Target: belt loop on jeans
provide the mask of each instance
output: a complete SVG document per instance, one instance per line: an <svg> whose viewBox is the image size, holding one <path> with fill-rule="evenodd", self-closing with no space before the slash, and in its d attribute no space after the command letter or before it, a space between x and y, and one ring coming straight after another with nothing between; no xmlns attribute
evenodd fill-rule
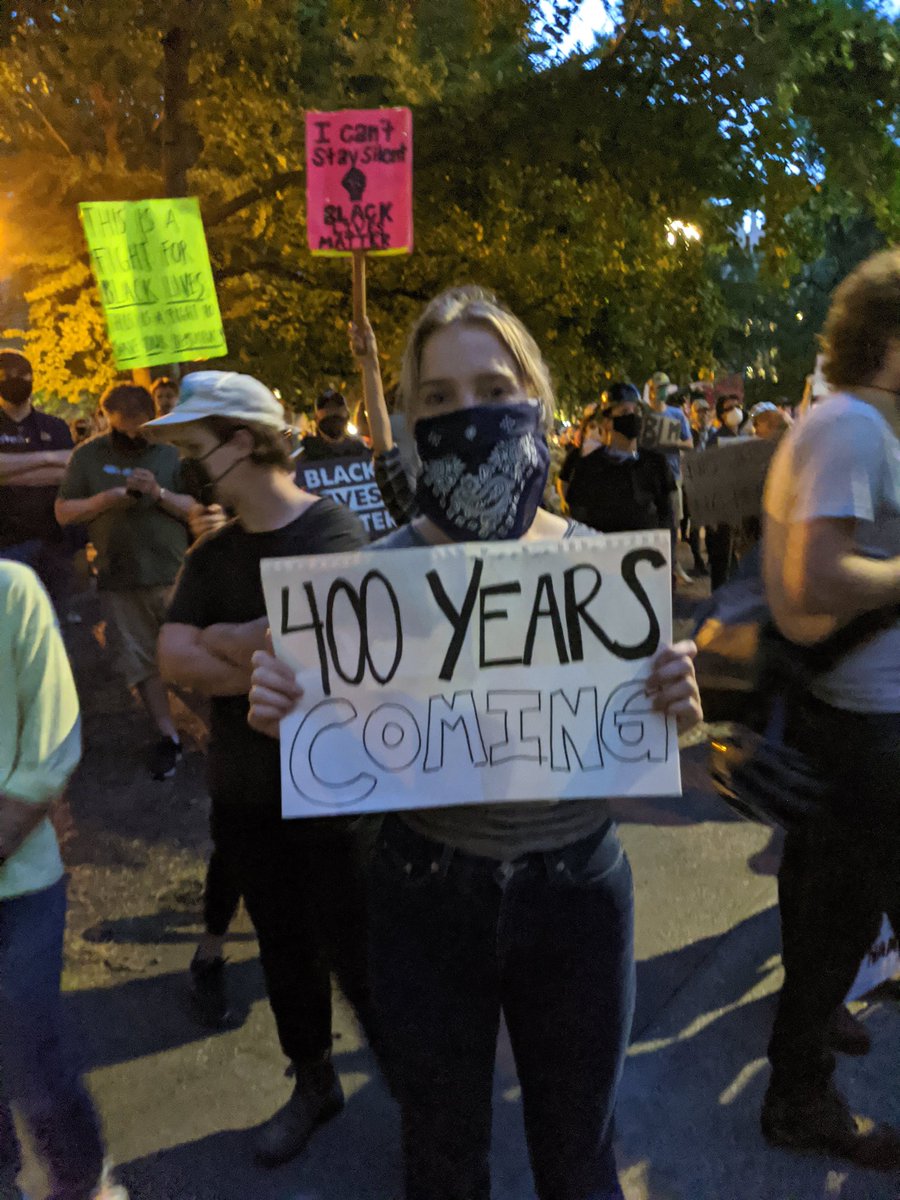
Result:
<svg viewBox="0 0 900 1200"><path fill-rule="evenodd" d="M456 847L446 844L441 844L438 856L432 856L429 865L429 872L432 877L446 878L453 860L457 853ZM405 873L411 876L413 869L413 861L407 861L404 866Z"/></svg>
<svg viewBox="0 0 900 1200"><path fill-rule="evenodd" d="M502 890L516 874L529 866L529 860L527 856L522 857L514 860L506 860L501 862L494 870L493 875L496 882Z"/></svg>
<svg viewBox="0 0 900 1200"><path fill-rule="evenodd" d="M441 878L446 878L454 858L457 854L456 848L451 845L444 843L441 848L440 861L432 861L430 869L433 874L440 874Z"/></svg>

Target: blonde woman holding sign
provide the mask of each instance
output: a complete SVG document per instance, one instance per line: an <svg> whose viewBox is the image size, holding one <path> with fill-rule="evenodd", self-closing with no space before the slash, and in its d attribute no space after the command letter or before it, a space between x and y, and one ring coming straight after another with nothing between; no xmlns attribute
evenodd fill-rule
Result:
<svg viewBox="0 0 900 1200"><path fill-rule="evenodd" d="M604 801L591 798L561 802L486 804L424 809L385 817L372 874L371 979L392 1089L402 1109L407 1200L488 1200L492 1081L501 1012L507 1022L520 1080L529 1149L539 1200L623 1200L612 1148L614 1105L631 1026L634 991L632 882L630 868ZM539 508L550 460L544 435L553 411L553 388L537 345L519 320L478 289L446 291L429 305L413 329L404 357L401 388L422 461L415 521L382 539L376 547L416 547L466 541L562 539L591 531ZM650 679L656 706L686 730L702 718L690 642L660 651ZM265 652L257 652L251 694L250 724L272 735L300 698L293 671Z"/></svg>

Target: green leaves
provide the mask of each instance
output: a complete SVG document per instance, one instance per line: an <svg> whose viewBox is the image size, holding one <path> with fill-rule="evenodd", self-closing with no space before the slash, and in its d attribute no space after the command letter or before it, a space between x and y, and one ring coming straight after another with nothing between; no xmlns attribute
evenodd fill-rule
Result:
<svg viewBox="0 0 900 1200"><path fill-rule="evenodd" d="M752 288L769 304L816 284L804 274L826 254L832 219L855 211L887 237L900 235L900 36L896 25L857 0L626 0L606 5L613 26L588 53L567 58L560 50L579 0L379 0L93 0L88 7L28 0L0 20L0 151L9 193L0 198L4 248L31 306L29 349L48 388L69 399L99 392L113 372L75 210L78 200L155 196L163 189L163 139L174 135L191 191L201 198L233 363L279 386L289 403L304 404L328 381L353 386L356 375L346 347L349 264L311 258L305 243L303 115L306 109L410 104L415 109L416 254L371 262L370 303L389 379L393 377L406 328L425 299L449 284L476 281L496 289L531 325L552 362L564 410L574 411L608 379L625 374L639 380L658 366L685 380L717 357L739 369L757 353L741 331L758 318ZM188 95L176 127L167 123L160 40L177 16L192 34ZM747 209L766 214L762 258L738 272L744 291L722 269ZM778 318L775 338L785 326L785 354L803 333L796 361L808 353L813 335ZM668 219L693 222L704 231L700 243L666 238Z"/></svg>

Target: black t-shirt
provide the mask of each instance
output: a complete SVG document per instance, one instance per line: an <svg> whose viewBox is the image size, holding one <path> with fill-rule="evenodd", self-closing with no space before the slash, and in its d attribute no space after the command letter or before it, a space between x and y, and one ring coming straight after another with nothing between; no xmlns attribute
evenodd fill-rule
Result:
<svg viewBox="0 0 900 1200"><path fill-rule="evenodd" d="M362 548L370 542L363 525L351 511L324 497L282 529L252 534L235 521L199 541L187 554L167 616L167 622L204 628L217 623L246 623L265 616L266 610L259 563L266 558L325 554ZM211 698L211 734L208 755L209 790L215 804L229 807L263 809L273 816L280 813L280 755L278 742L251 729L247 722L249 703L247 696Z"/></svg>
<svg viewBox="0 0 900 1200"><path fill-rule="evenodd" d="M674 478L664 456L652 450L638 450L636 457L618 459L601 448L573 461L567 499L572 517L601 532L607 533L671 527L671 493L675 488Z"/></svg>
<svg viewBox="0 0 900 1200"><path fill-rule="evenodd" d="M27 486L11 483L0 487L0 546L7 546L34 539L61 540L62 532L54 516L54 505L58 490L57 485ZM74 446L69 429L63 420L33 409L21 422L14 421L4 410L0 410L0 454L25 454L43 451L69 450Z"/></svg>
<svg viewBox="0 0 900 1200"><path fill-rule="evenodd" d="M309 434L302 439L302 453L298 459L298 465L311 462L332 459L357 458L368 458L371 452L361 439L348 435L338 441L328 441L318 435Z"/></svg>
<svg viewBox="0 0 900 1200"><path fill-rule="evenodd" d="M580 455L580 448L577 446L570 446L567 450L559 472L559 479L563 482L570 482L577 462Z"/></svg>

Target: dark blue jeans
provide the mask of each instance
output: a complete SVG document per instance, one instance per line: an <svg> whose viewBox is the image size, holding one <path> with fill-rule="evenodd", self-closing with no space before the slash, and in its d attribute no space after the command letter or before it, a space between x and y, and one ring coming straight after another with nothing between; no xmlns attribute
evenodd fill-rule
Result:
<svg viewBox="0 0 900 1200"><path fill-rule="evenodd" d="M65 882L61 881L52 887L23 897L0 900L0 1188L13 1182L22 1165L9 1104L15 1104L27 1124L50 1175L52 1187L51 1200L88 1200L102 1175L103 1150L98 1118L73 1059L63 1029L60 984L66 907Z"/></svg>
<svg viewBox="0 0 900 1200"><path fill-rule="evenodd" d="M620 1200L612 1143L615 1099L628 1043L634 1002L633 899L630 867L613 828L555 852L528 855L507 863L468 855L420 836L392 815L384 821L373 866L370 923L372 988L391 1089L401 1105L407 1200L488 1200L493 1074L501 1010L506 1019L521 1087L530 1158L539 1200Z"/></svg>

